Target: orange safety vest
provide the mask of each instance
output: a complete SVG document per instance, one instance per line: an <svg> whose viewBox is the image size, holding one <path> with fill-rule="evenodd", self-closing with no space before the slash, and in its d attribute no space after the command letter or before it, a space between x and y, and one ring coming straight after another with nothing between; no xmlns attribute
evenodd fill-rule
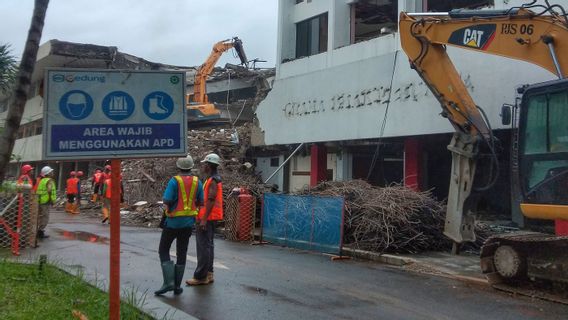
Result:
<svg viewBox="0 0 568 320"><path fill-rule="evenodd" d="M34 192L38 190L37 189L42 178L41 176L40 176L36 178L36 182L33 185L32 189Z"/></svg>
<svg viewBox="0 0 568 320"><path fill-rule="evenodd" d="M112 193L112 182L111 184L112 178L111 180L110 174L109 176L104 182L103 186L107 185L106 186L104 197L106 198L111 199ZM122 194L123 190L122 191L122 186L120 186L121 190L120 189L120 194ZM122 179L122 175L120 178L120 182Z"/></svg>
<svg viewBox="0 0 568 320"><path fill-rule="evenodd" d="M33 187L34 185L33 180L29 175L25 174L24 174L20 176L17 181L17 185L21 185L28 184L32 186Z"/></svg>
<svg viewBox="0 0 568 320"><path fill-rule="evenodd" d="M111 179L109 178L104 181L104 185L106 189L105 190L105 195L104 193L105 198L110 199L111 199L111 194L112 196L111 189L112 189L111 184Z"/></svg>
<svg viewBox="0 0 568 320"><path fill-rule="evenodd" d="M209 215L207 220L211 221L212 220L223 220L223 201L222 182L217 182L217 192L214 205L210 214ZM204 188L204 201L207 202L209 198L208 196L209 192L209 186L213 180L212 178L208 178L205 183ZM199 213L198 218L202 218L205 214L206 208L204 204L200 209Z"/></svg>
<svg viewBox="0 0 568 320"><path fill-rule="evenodd" d="M78 187L79 179L77 178L68 178L66 182L66 194L78 194Z"/></svg>
<svg viewBox="0 0 568 320"><path fill-rule="evenodd" d="M166 211L166 215L171 218L178 217L193 217L198 215L198 211L195 203L196 201L198 190L198 177L194 176L176 176L173 178L177 181L178 187L178 191L177 204L176 208L172 211Z"/></svg>

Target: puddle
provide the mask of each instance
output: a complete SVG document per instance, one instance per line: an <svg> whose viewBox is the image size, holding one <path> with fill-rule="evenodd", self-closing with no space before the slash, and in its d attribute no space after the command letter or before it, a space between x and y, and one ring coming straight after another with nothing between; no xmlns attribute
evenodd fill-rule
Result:
<svg viewBox="0 0 568 320"><path fill-rule="evenodd" d="M298 305L307 306L304 302L297 300L294 299L285 295L270 291L266 289L254 286L252 286L241 284L241 286L245 288L248 291L254 294L258 294L260 296L266 296L277 300L296 305Z"/></svg>
<svg viewBox="0 0 568 320"><path fill-rule="evenodd" d="M62 236L66 240L75 240L88 242L93 243L109 244L109 238L103 237L92 233L80 231L70 231L58 229L53 230L58 234Z"/></svg>
<svg viewBox="0 0 568 320"><path fill-rule="evenodd" d="M257 287L245 285L242 286L248 291L252 291L250 292L256 293L260 295L266 296L268 293L269 292L265 289Z"/></svg>

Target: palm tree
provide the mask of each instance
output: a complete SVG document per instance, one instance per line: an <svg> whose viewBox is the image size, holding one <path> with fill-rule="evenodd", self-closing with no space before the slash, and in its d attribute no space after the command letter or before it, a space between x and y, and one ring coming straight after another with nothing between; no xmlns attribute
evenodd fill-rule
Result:
<svg viewBox="0 0 568 320"><path fill-rule="evenodd" d="M42 33L49 0L35 0L35 4L30 27L20 66L19 66L17 78L12 96L10 100L9 108L4 129L0 136L0 184L3 182L6 170L8 166L22 117L25 105L28 98L28 93L30 90L32 74L34 69Z"/></svg>
<svg viewBox="0 0 568 320"><path fill-rule="evenodd" d="M14 84L17 72L17 64L16 57L12 56L9 44L0 44L0 95L7 95Z"/></svg>

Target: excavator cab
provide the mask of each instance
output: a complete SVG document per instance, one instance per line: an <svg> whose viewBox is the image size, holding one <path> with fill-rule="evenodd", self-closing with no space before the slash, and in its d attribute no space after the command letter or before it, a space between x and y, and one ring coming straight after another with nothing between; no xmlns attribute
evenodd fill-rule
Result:
<svg viewBox="0 0 568 320"><path fill-rule="evenodd" d="M523 195L523 202L520 207L524 215L530 218L553 220L551 219L561 219L568 220L568 167L568 79L561 79L529 86L524 89L520 110L518 144L520 174L519 181Z"/></svg>

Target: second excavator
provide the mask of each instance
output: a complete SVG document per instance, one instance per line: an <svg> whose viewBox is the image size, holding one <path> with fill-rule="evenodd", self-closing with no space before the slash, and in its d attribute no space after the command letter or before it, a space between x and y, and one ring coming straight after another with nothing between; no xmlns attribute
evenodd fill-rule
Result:
<svg viewBox="0 0 568 320"><path fill-rule="evenodd" d="M211 103L210 103L206 92L206 84L208 76L210 75L223 53L231 49L234 49L242 64L244 66L248 69L248 61L243 48L242 41L237 37L217 42L213 47L212 51L205 62L199 67L195 76L194 85L194 90L193 94L188 94L187 99L187 108L190 110L191 116L201 120L211 119L220 117L220 111Z"/></svg>

